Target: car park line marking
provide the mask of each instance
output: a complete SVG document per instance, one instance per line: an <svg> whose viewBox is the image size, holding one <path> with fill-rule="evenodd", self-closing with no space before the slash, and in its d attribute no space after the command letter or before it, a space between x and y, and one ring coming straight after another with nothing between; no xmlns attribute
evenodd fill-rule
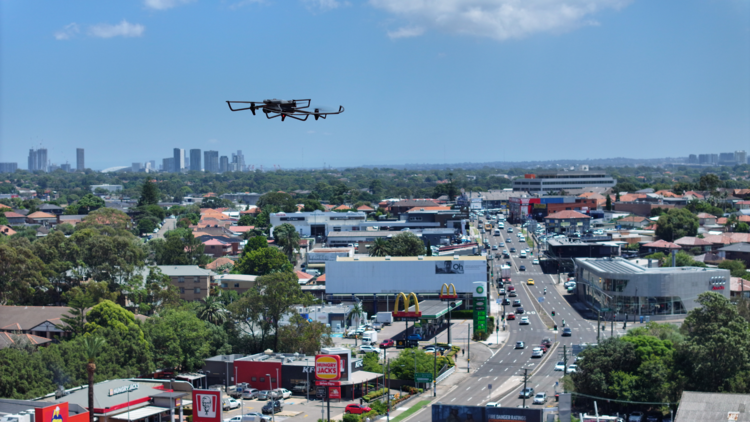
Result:
<svg viewBox="0 0 750 422"><path fill-rule="evenodd" d="M493 381L498 379L498 377L494 377Z"/></svg>
<svg viewBox="0 0 750 422"><path fill-rule="evenodd" d="M470 397L466 400L469 401L474 397Z"/></svg>
<svg viewBox="0 0 750 422"><path fill-rule="evenodd" d="M455 396L451 401L452 402L456 400Z"/></svg>
<svg viewBox="0 0 750 422"><path fill-rule="evenodd" d="M470 387L469 387L465 390L468 391L472 388Z"/></svg>

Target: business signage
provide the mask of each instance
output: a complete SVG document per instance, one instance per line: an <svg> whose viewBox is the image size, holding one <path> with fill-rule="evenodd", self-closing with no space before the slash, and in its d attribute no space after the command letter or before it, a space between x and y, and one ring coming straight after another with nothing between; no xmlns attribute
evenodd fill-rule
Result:
<svg viewBox="0 0 750 422"><path fill-rule="evenodd" d="M333 387L340 386L340 382L338 381L323 381L317 380L315 383L316 386L325 387Z"/></svg>
<svg viewBox="0 0 750 422"><path fill-rule="evenodd" d="M459 261L454 261L453 259L435 263L435 274L464 274L464 267L463 262Z"/></svg>
<svg viewBox="0 0 750 422"><path fill-rule="evenodd" d="M202 390L194 389L192 393L193 407L193 422L222 422L222 392L218 390Z"/></svg>
<svg viewBox="0 0 750 422"><path fill-rule="evenodd" d="M341 358L337 355L316 355L315 362L315 377L319 380L329 381L338 380L341 376Z"/></svg>
<svg viewBox="0 0 750 422"><path fill-rule="evenodd" d="M51 406L40 408L35 408L35 420L39 422L68 422L69 411L68 406L69 408L68 402L62 402L64 403L55 404Z"/></svg>
<svg viewBox="0 0 750 422"><path fill-rule="evenodd" d="M109 396L112 396L125 393L136 390L139 388L139 384L136 383L134 384L127 385L112 389L109 389Z"/></svg>
<svg viewBox="0 0 750 422"><path fill-rule="evenodd" d="M487 313L488 307L487 286L487 282L473 282L474 290L472 295L473 323L474 332L487 332Z"/></svg>
<svg viewBox="0 0 750 422"><path fill-rule="evenodd" d="M340 400L341 398L341 387L330 387L329 390L328 398L331 399Z"/></svg>
<svg viewBox="0 0 750 422"><path fill-rule="evenodd" d="M488 408L481 406L441 405L432 405L432 422L455 422L459 421L476 422L542 422L543 418L543 409L501 407L493 408Z"/></svg>
<svg viewBox="0 0 750 422"><path fill-rule="evenodd" d="M711 289L712 290L716 291L717 290L725 290L726 280L725 278L721 277L711 277L709 281L709 285Z"/></svg>

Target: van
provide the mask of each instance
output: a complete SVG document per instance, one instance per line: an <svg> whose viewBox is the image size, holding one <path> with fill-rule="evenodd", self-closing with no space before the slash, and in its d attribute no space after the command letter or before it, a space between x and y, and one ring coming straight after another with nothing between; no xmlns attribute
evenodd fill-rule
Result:
<svg viewBox="0 0 750 422"><path fill-rule="evenodd" d="M522 251L524 250L520 251L520 255L519 253L520 258L526 258L527 256L526 251Z"/></svg>
<svg viewBox="0 0 750 422"><path fill-rule="evenodd" d="M498 222L498 228L503 229L504 227L504 223L502 222Z"/></svg>

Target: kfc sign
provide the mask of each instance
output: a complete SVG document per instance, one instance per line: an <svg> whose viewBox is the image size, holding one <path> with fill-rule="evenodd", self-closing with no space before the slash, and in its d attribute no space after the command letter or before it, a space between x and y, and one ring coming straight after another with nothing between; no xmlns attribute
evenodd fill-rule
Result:
<svg viewBox="0 0 750 422"><path fill-rule="evenodd" d="M317 380L336 380L340 379L341 373L341 360L339 356L335 355L317 355L315 361L315 375Z"/></svg>
<svg viewBox="0 0 750 422"><path fill-rule="evenodd" d="M193 420L196 422L221 422L222 418L222 393L218 390L200 390L194 389L192 393L193 405Z"/></svg>

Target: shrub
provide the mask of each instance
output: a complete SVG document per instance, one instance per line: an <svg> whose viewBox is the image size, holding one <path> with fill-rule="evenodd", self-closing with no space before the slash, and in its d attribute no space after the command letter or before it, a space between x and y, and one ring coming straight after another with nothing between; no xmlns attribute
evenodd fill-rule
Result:
<svg viewBox="0 0 750 422"><path fill-rule="evenodd" d="M376 398L380 397L386 394L389 390L388 388L382 388L375 391L369 393L363 396L363 400L368 403L372 400Z"/></svg>
<svg viewBox="0 0 750 422"><path fill-rule="evenodd" d="M385 414L387 410L387 403L383 401L375 401L369 404L370 407L379 414Z"/></svg>
<svg viewBox="0 0 750 422"><path fill-rule="evenodd" d="M345 414L343 417L343 422L359 422L362 420L361 419L360 415L350 414Z"/></svg>

